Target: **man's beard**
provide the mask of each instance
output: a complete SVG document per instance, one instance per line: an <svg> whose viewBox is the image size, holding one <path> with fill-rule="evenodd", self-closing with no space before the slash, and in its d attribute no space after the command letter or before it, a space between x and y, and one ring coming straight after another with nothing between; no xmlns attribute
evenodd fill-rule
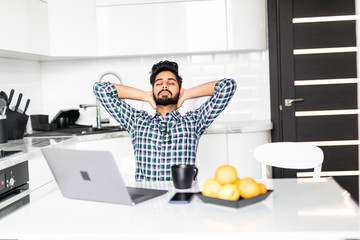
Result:
<svg viewBox="0 0 360 240"><path fill-rule="evenodd" d="M170 105L177 104L179 99L179 93L173 97L171 98L156 98L154 92L153 95L156 105L161 105L165 106ZM159 94L161 93L160 91Z"/></svg>

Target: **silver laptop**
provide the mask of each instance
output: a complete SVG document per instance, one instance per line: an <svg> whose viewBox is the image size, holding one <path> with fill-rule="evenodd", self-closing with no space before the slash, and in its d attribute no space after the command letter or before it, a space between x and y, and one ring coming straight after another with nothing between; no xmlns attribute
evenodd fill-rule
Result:
<svg viewBox="0 0 360 240"><path fill-rule="evenodd" d="M64 197L74 199L96 201L129 205L133 205L164 194L168 191L164 190L126 187L111 152L105 151L93 151L53 148L45 148L41 150L49 166Z"/></svg>

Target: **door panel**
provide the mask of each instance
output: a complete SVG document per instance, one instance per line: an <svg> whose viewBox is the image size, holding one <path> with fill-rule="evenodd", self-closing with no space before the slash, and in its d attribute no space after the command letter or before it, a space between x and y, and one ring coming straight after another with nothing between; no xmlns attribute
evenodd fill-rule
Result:
<svg viewBox="0 0 360 240"><path fill-rule="evenodd" d="M327 79L350 78L357 78L356 53L354 52L346 52L344 53L338 53L316 54L298 55L294 55L295 67L295 79L298 80L321 79Z"/></svg>
<svg viewBox="0 0 360 240"><path fill-rule="evenodd" d="M358 121L357 115L334 115L332 116L321 116L299 117L296 118L296 126L297 124L296 133L296 141L304 142L305 141L325 141L348 140L358 140L358 133L353 129L357 129Z"/></svg>
<svg viewBox="0 0 360 240"><path fill-rule="evenodd" d="M294 24L294 49L320 48L345 47L356 46L356 42L355 21L340 21L336 22L326 22L304 23ZM339 39L338 35L342 35L343 37Z"/></svg>
<svg viewBox="0 0 360 240"><path fill-rule="evenodd" d="M327 160L323 163L322 167L322 171L338 171L357 170L359 166L357 159L358 159L358 146L351 145L349 146L325 146L319 147L323 150L324 154L324 158Z"/></svg>
<svg viewBox="0 0 360 240"><path fill-rule="evenodd" d="M297 111L303 111L326 110L349 109L357 109L357 84L331 84L329 85L301 86L296 86L295 89L296 93L295 94L296 98L301 98L306 99L302 102L300 102L295 105Z"/></svg>
<svg viewBox="0 0 360 240"><path fill-rule="evenodd" d="M295 18L306 17L324 16L341 15L355 15L355 0L293 0L293 15Z"/></svg>

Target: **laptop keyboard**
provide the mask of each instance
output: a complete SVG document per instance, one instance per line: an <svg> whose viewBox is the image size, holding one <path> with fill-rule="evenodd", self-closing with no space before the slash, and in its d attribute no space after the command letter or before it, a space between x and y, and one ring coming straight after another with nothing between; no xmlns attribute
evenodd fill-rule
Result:
<svg viewBox="0 0 360 240"><path fill-rule="evenodd" d="M141 198L145 196L146 195L141 194L131 193L130 195L132 200L136 200Z"/></svg>
<svg viewBox="0 0 360 240"><path fill-rule="evenodd" d="M156 197L163 194L167 192L167 190L161 190L149 189L141 188L127 187L128 191L129 194L133 202L138 203L143 201L149 199Z"/></svg>

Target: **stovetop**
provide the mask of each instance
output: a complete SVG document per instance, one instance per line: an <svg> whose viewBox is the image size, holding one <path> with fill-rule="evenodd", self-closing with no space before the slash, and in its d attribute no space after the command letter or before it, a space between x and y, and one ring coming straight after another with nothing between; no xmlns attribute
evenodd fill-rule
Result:
<svg viewBox="0 0 360 240"><path fill-rule="evenodd" d="M0 159L6 157L13 155L17 153L23 152L20 150L15 150L11 151L7 150L0 150Z"/></svg>

